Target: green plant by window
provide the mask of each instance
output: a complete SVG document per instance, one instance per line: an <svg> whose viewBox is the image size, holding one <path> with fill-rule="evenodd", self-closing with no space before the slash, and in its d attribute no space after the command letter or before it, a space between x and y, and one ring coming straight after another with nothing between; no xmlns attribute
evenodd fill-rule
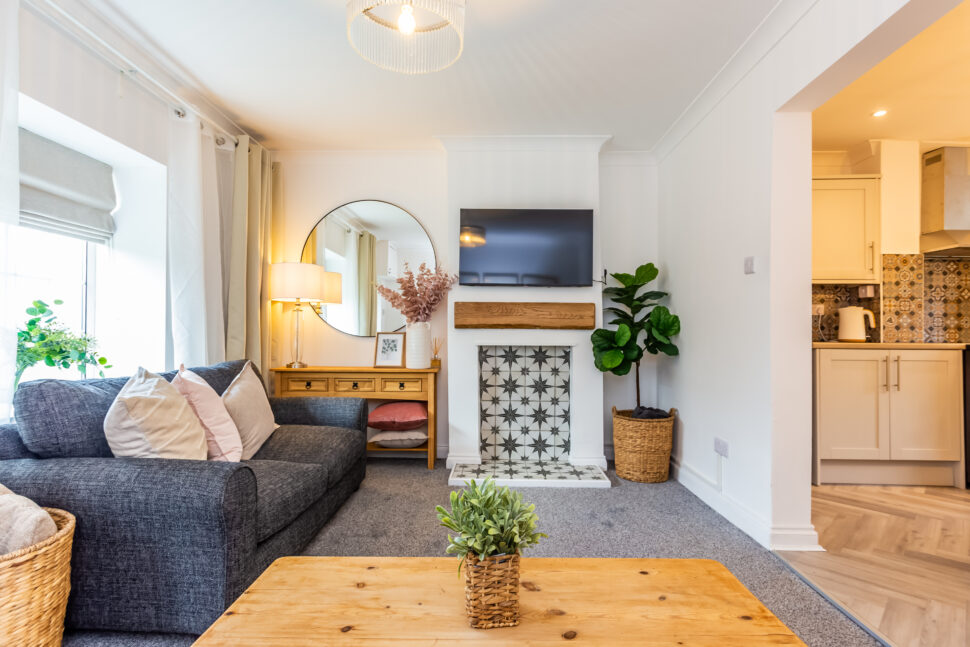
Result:
<svg viewBox="0 0 970 647"><path fill-rule="evenodd" d="M474 480L463 490L452 492L450 496L451 510L436 506L437 517L443 526L457 534L448 536L449 544L445 552L459 556L459 573L468 553L475 553L481 559L496 555L520 553L523 549L536 544L548 535L535 531L538 521L534 505L524 503L520 494L512 491L507 487L498 488L490 477L479 483Z"/></svg>
<svg viewBox="0 0 970 647"><path fill-rule="evenodd" d="M97 367L99 376L104 377L103 369L110 368L106 358L97 355L95 339L89 336L75 334L59 323L52 307L40 300L35 300L25 311L29 317L17 335L17 362L15 378L15 388L18 386L25 369L40 363L60 369L69 369L74 366L84 378L89 366ZM55 300L54 305L62 305L63 301Z"/></svg>
<svg viewBox="0 0 970 647"><path fill-rule="evenodd" d="M635 274L619 273L611 274L622 286L605 288L602 292L621 307L608 307L604 310L616 316L609 323L617 326L616 330L596 329L591 336L595 365L598 370L620 376L627 375L634 366L637 407L641 406L639 374L639 368L644 352L655 354L662 352L671 356L678 355L679 349L671 340L681 331L680 319L657 301L669 295L665 292L649 290L641 293L641 289L658 277L660 271L652 262L637 267Z"/></svg>

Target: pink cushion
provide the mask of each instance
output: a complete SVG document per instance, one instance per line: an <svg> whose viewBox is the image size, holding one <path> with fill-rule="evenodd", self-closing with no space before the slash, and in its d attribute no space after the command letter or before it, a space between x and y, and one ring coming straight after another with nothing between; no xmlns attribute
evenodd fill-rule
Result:
<svg viewBox="0 0 970 647"><path fill-rule="evenodd" d="M239 431L229 414L223 401L213 388L202 378L182 365L172 382L176 390L185 397L205 431L208 459L212 460L237 462L241 459L243 449Z"/></svg>
<svg viewBox="0 0 970 647"><path fill-rule="evenodd" d="M418 428L427 423L428 415L426 404L420 402L396 402L380 405L370 412L367 426L386 431L406 431Z"/></svg>

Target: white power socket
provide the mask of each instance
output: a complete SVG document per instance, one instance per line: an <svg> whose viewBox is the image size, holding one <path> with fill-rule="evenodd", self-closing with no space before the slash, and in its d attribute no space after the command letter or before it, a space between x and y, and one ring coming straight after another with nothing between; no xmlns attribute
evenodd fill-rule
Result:
<svg viewBox="0 0 970 647"><path fill-rule="evenodd" d="M825 308L824 304L812 304L812 316L823 316L825 313Z"/></svg>
<svg viewBox="0 0 970 647"><path fill-rule="evenodd" d="M726 458L730 457L729 456L729 445L727 441L719 437L715 437L714 442L714 449L717 454Z"/></svg>

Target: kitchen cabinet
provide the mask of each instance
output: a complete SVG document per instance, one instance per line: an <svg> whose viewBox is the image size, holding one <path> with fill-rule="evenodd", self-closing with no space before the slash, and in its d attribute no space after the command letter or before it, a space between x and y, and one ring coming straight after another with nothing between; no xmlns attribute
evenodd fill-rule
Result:
<svg viewBox="0 0 970 647"><path fill-rule="evenodd" d="M889 350L820 350L818 354L816 397L816 423L818 439L818 454L820 459L890 459L890 391L888 387Z"/></svg>
<svg viewBox="0 0 970 647"><path fill-rule="evenodd" d="M963 424L963 363L961 350L907 349L897 350L881 344L879 348L817 349L815 360L815 482L947 485L962 485Z"/></svg>
<svg viewBox="0 0 970 647"><path fill-rule="evenodd" d="M879 179L870 177L813 179L812 206L812 243L813 283L850 283L855 284L880 283L881 277Z"/></svg>

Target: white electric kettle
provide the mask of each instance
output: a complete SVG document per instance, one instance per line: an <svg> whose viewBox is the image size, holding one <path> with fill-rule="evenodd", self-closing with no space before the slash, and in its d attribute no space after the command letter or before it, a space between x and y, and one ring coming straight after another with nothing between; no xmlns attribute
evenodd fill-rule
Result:
<svg viewBox="0 0 970 647"><path fill-rule="evenodd" d="M866 342L866 332L865 319L868 319L869 327L875 327L874 315L873 311L857 306L839 308L838 340L841 342Z"/></svg>

